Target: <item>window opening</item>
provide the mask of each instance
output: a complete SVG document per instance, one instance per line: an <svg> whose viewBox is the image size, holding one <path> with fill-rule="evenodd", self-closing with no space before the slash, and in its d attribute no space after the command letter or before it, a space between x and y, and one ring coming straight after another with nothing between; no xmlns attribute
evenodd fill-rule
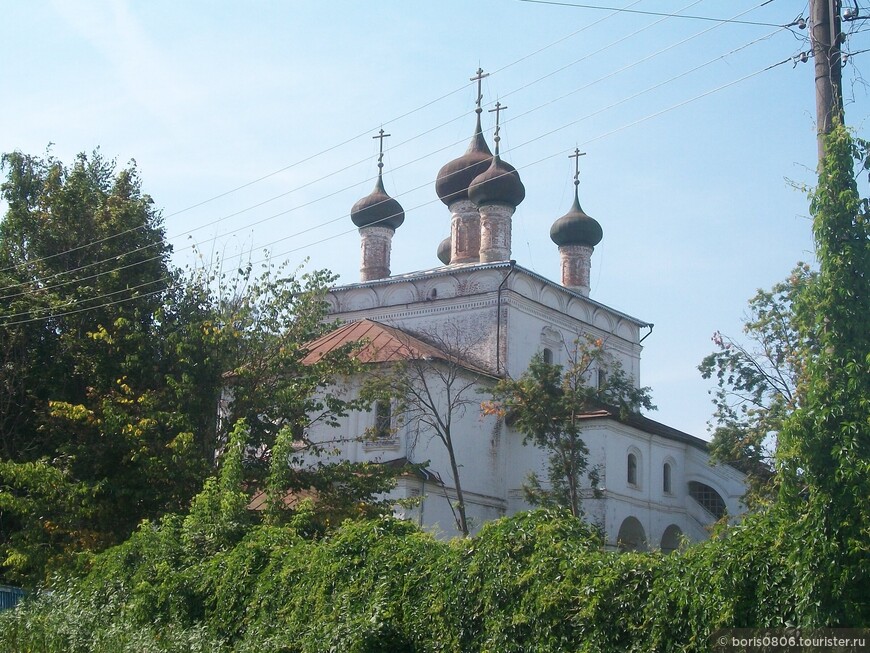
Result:
<svg viewBox="0 0 870 653"><path fill-rule="evenodd" d="M389 401L377 401L375 408L375 436L379 439L387 439L391 437L392 417L391 405Z"/></svg>
<svg viewBox="0 0 870 653"><path fill-rule="evenodd" d="M637 485L637 459L634 454L630 453L627 459L627 473L628 483L632 485Z"/></svg>
<svg viewBox="0 0 870 653"><path fill-rule="evenodd" d="M689 484L689 495L706 510L718 519L722 518L726 512L726 506L724 500L715 489L703 483L692 481Z"/></svg>

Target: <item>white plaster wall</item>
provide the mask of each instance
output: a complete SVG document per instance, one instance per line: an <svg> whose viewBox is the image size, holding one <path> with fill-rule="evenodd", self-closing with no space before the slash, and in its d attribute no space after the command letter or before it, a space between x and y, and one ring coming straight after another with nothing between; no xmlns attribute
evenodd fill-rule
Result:
<svg viewBox="0 0 870 653"><path fill-rule="evenodd" d="M572 319L555 321L546 308L535 309L523 304L518 306L512 304L507 307L506 329L507 347L506 365L507 373L515 379L526 370L531 359L535 354L541 352L544 346L548 346L554 352L554 362L565 365L569 359L569 352L573 351L576 339L583 334L589 334L602 339L606 350L622 365L623 370L638 382L640 374L640 362L639 347L615 334L603 334L596 328ZM545 328L551 332L557 332L561 336L557 339L544 335ZM554 340L559 341L555 347L550 344Z"/></svg>
<svg viewBox="0 0 870 653"><path fill-rule="evenodd" d="M589 465L600 469L603 499L587 498L583 504L588 519L602 527L609 545L615 546L620 527L626 518L634 517L640 521L650 548L660 548L663 533L672 524L692 540L704 539L713 520L688 494L688 481L693 480L703 482L717 490L725 500L730 514L740 514L739 499L743 491L742 476L730 467L711 467L705 452L692 445L645 432L609 419L590 419L583 436L589 450ZM523 498L522 487L530 471L535 471L546 482L546 451L522 444L523 437L494 416L482 416L476 405L479 395L471 394L474 403L454 424L454 442L470 523L475 531L486 521L530 508ZM343 420L340 428L319 427L310 434L313 439L345 440L337 444L337 455L353 461L386 461L405 456L414 462L425 462L429 470L441 478L444 487L428 483L421 506L424 527L445 536L457 534L449 501L455 501L455 490L447 451L440 441L415 425L403 421L397 432L397 444L382 448L356 441L374 422L374 413L351 413ZM638 456L638 484L632 487L627 481L627 456L630 450ZM665 495L662 485L662 466L666 460L672 464L672 492ZM359 388L359 379L348 382L349 397ZM421 513L411 511L409 518L418 520Z"/></svg>
<svg viewBox="0 0 870 653"><path fill-rule="evenodd" d="M542 349L545 328L552 343L557 333L569 347L579 332L601 337L625 370L640 384L641 324L627 316L548 283L520 269L500 268L444 269L335 290L329 297L332 316L349 321L366 317L413 332L436 334L463 333L465 347L472 343L478 364L494 370L498 360L513 378L523 374L532 356ZM590 520L602 526L609 544L615 545L620 526L628 516L639 519L650 547L659 548L664 531L673 524L691 539L704 539L711 518L688 494L688 482L693 479L710 485L722 495L731 514L739 514L743 484L741 474L728 467L710 468L706 453L691 444L642 431L610 419L591 420L583 435L590 450L590 466L600 466L604 498L588 498L583 506ZM521 489L530 470L546 478L546 453L532 446L523 446L521 435L471 406L454 426L455 445L470 523L475 531L486 520L528 509ZM442 478L445 487L427 484L420 507L408 515L445 536L457 534L449 500L456 500L449 461L443 444L405 422L398 435L398 444L380 449L354 441L340 446L340 454L352 460L389 460L405 456L416 462L424 462ZM350 415L341 426L348 439L360 435L375 421L372 413ZM631 447L639 456L640 484L628 487L626 456ZM662 492L662 466L666 459L672 463L672 494ZM408 481L395 492L408 494L417 481ZM552 347L557 362L566 362L565 351ZM486 395L473 395L478 404Z"/></svg>

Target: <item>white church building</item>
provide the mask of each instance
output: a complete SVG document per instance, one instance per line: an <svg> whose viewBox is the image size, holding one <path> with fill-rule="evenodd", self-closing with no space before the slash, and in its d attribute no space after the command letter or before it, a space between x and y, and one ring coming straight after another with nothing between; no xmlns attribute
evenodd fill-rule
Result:
<svg viewBox="0 0 870 653"><path fill-rule="evenodd" d="M345 326L310 344L311 358L360 338L367 344L359 355L368 366L389 365L400 358L456 367L466 394L463 406L453 411L451 429L457 468L472 533L485 522L531 508L524 498L523 486L530 471L546 479L547 452L523 442L523 436L497 415L486 415L479 409L487 388L503 377L518 378L539 352L548 362L563 363L578 336L600 337L609 353L635 381L640 379L642 342L652 325L589 298L591 255L602 238L602 226L580 208L575 171L575 200L569 211L554 223L550 233L561 258L561 279L557 283L525 268L511 258L511 217L526 194L519 173L499 156L499 126L495 130L493 155L482 133L479 99L476 128L466 153L441 168L434 188L450 214L450 236L436 249L442 265L420 271L391 275L390 240L405 218L401 205L386 193L382 179L383 153L375 191L355 204L350 215L361 236L361 281L331 289L328 299L330 318L341 320ZM589 464L599 472L598 492L588 489L582 505L588 518L602 529L610 548L674 550L683 538L697 541L709 536L709 526L724 515L739 515L744 487L743 475L729 466L711 466L705 441L640 415L623 418L616 412L603 409L587 414L583 438L589 450ZM339 455L353 461L374 461L397 466L406 462L425 464L421 472L401 476L394 492L396 498L417 498L402 514L425 528L447 536L455 535L456 478L444 445L420 420L405 419L393 405L381 401L373 411L352 414L341 423L341 434L312 432L309 436L343 440ZM357 393L364 378L350 380L346 393ZM448 413L447 389L435 389ZM456 346L467 355L457 365ZM431 384L443 383L443 375L433 374Z"/></svg>

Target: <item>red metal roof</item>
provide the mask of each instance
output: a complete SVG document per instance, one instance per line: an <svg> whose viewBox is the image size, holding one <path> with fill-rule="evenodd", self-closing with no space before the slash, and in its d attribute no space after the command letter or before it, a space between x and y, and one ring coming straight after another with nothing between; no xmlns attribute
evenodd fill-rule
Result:
<svg viewBox="0 0 870 653"><path fill-rule="evenodd" d="M356 354L357 359L364 363L392 362L410 359L430 359L452 361L453 357L448 353L413 336L397 328L388 326L373 320L365 319L347 324L307 344L309 352L303 360L304 365L315 363L328 353L351 343L361 342L362 346ZM457 361L461 366L481 373L490 374L463 361Z"/></svg>

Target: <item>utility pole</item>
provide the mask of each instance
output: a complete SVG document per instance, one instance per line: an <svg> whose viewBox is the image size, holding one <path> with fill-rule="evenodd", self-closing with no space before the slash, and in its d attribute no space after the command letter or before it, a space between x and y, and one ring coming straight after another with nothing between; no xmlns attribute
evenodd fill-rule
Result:
<svg viewBox="0 0 870 653"><path fill-rule="evenodd" d="M811 41L814 60L817 125L818 153L820 163L824 155L824 136L830 132L835 121L843 122L842 74L841 51L840 52L841 35L840 0L810 0Z"/></svg>

